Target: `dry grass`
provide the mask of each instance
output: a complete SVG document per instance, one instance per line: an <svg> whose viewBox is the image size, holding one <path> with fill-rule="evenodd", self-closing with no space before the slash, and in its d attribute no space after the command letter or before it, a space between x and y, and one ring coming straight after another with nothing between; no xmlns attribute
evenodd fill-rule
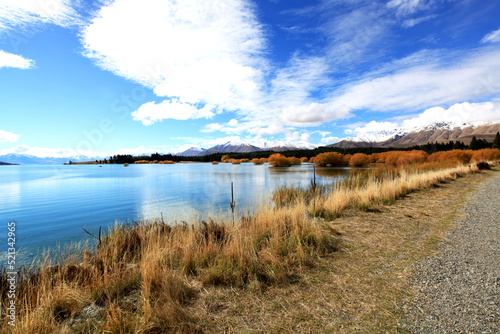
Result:
<svg viewBox="0 0 500 334"><path fill-rule="evenodd" d="M167 225L156 222L131 225L117 225L104 239L93 253L85 252L81 263L67 262L61 266L43 265L19 282L18 299L21 303L15 332L20 333L56 332L61 330L121 333L126 332L154 333L173 332L195 332L199 330L198 319L190 315L186 308L196 296L198 290L189 282L194 281L201 286L229 286L243 288L249 285L265 285L286 284L321 256L337 250L336 239L307 219L304 205L291 208L281 208L263 207L255 216L243 218L234 225L219 220L190 225L185 224ZM94 318L87 316L85 308L100 308L101 314ZM4 317L2 331L11 329ZM7 300L4 290L2 300Z"/></svg>
<svg viewBox="0 0 500 334"><path fill-rule="evenodd" d="M341 332L346 325L352 331L367 331L372 326L379 332L394 328L396 299L404 294L404 286L391 268L392 263L401 271L407 261L422 253L419 247L433 244L444 228L442 223L434 224L430 217L443 215L452 205L443 209L427 196L415 196L403 219L395 204L389 209L380 205L393 203L400 198L408 199L414 191L425 188L439 196L442 186L475 169L462 166L438 170L436 164L403 169L394 167L356 175L334 186L320 186L312 191L305 189L282 189L286 194L280 205L264 205L252 217L241 217L234 225L221 218L198 223L165 225L157 221L130 225L118 225L108 233L94 252L84 251L78 261L69 259L59 266L46 263L36 270L24 274L18 285L18 306L17 325L14 329L7 325L8 318L3 317L0 332L28 333L81 332L109 333L222 332ZM454 200L467 186L457 186L447 195ZM6 284L2 284L1 297L6 302ZM311 216L326 217L326 221L308 218ZM343 214L343 218L328 221ZM340 243L342 252L336 252Z"/></svg>

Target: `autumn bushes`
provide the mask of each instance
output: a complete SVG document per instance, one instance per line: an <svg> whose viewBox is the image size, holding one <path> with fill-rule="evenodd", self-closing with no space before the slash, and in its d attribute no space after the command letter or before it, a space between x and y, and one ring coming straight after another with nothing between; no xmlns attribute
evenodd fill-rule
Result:
<svg viewBox="0 0 500 334"><path fill-rule="evenodd" d="M368 155L363 153L347 154L346 155L336 152L325 152L309 159L306 157L299 158L293 157L287 157L279 153L275 153L266 158L255 158L250 161L256 165L261 165L268 161L270 166L277 167L287 167L308 162L323 167L329 166L334 167L341 167L345 166L358 167L365 167L373 164L397 167L415 165L422 165L427 166L440 164L441 165L453 166L460 164L474 163L480 161L491 161L500 160L500 149L483 149L478 151L466 150L457 150L438 152L429 155L425 152L420 150L404 151L391 151L380 153L375 153ZM248 162L247 158L238 160L226 158L222 161L235 163L244 162Z"/></svg>
<svg viewBox="0 0 500 334"><path fill-rule="evenodd" d="M466 150L457 150L438 152L429 155L425 152L420 150L404 151L391 151L380 153L376 153L369 155L361 153L357 153L353 155L345 155L335 152L329 152L320 154L309 161L319 166L349 166L358 167L367 166L370 164L384 164L388 166L396 166L396 167L429 163L446 163L450 165L473 163L480 161L493 161L500 160L500 149L483 149L478 151Z"/></svg>

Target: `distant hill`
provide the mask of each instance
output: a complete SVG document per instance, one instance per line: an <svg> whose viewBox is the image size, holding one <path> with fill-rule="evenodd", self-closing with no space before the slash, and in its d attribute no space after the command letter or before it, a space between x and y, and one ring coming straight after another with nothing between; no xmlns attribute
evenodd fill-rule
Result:
<svg viewBox="0 0 500 334"><path fill-rule="evenodd" d="M336 143L327 146L327 147L346 148L355 148L378 147L382 148L395 147L408 147L416 145L423 145L431 142L446 143L450 141L461 141L468 145L474 136L478 139L485 139L492 143L496 133L500 131L500 120L493 122L482 122L457 124L444 122L431 124L427 126L409 129L399 128L392 131L386 131L368 134L346 139Z"/></svg>
<svg viewBox="0 0 500 334"><path fill-rule="evenodd" d="M73 156L71 157L39 157L30 155L16 154L13 153L9 154L0 156L0 160L11 164L30 165L58 165L69 162L70 160L75 162L80 161L94 161L98 159L104 159L104 157Z"/></svg>
<svg viewBox="0 0 500 334"><path fill-rule="evenodd" d="M19 164L9 163L8 163L0 161L0 165L17 165Z"/></svg>

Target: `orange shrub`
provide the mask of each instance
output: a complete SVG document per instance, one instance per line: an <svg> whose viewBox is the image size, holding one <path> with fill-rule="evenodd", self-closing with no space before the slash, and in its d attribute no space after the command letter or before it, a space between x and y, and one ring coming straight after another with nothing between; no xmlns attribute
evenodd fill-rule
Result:
<svg viewBox="0 0 500 334"><path fill-rule="evenodd" d="M260 158L253 158L251 162L255 165L262 165L264 163L264 159L262 158L258 159Z"/></svg>
<svg viewBox="0 0 500 334"><path fill-rule="evenodd" d="M396 166L407 165L417 163L423 163L427 160L428 156L429 155L425 152L420 150L413 150L410 152L403 152L399 157L396 162Z"/></svg>
<svg viewBox="0 0 500 334"><path fill-rule="evenodd" d="M291 163L288 158L287 158L281 154L277 153L276 153L274 154L273 154L268 158L270 166L271 165L277 167L281 166L282 167L286 167L291 166Z"/></svg>
<svg viewBox="0 0 500 334"><path fill-rule="evenodd" d="M311 157L309 160L309 163L314 163L315 161L315 157Z"/></svg>
<svg viewBox="0 0 500 334"><path fill-rule="evenodd" d="M457 163L461 163L465 164L470 162L473 155L475 151L469 150L451 150L453 151L437 152L432 154L428 157L427 161L432 162L438 162L453 161Z"/></svg>
<svg viewBox="0 0 500 334"><path fill-rule="evenodd" d="M242 162L238 159L232 159L231 162L233 164L239 164Z"/></svg>
<svg viewBox="0 0 500 334"><path fill-rule="evenodd" d="M352 156L352 154L348 154L344 155L344 163L345 165L349 165L350 160Z"/></svg>
<svg viewBox="0 0 500 334"><path fill-rule="evenodd" d="M295 157L289 157L288 160L290 161L291 165L299 165L301 164L301 160Z"/></svg>
<svg viewBox="0 0 500 334"><path fill-rule="evenodd" d="M133 163L137 164L149 164L149 161L147 160L138 160Z"/></svg>
<svg viewBox="0 0 500 334"><path fill-rule="evenodd" d="M303 157L299 159L301 160L299 161L304 162L308 162L309 159L307 157Z"/></svg>
<svg viewBox="0 0 500 334"><path fill-rule="evenodd" d="M383 159L385 164L396 166L397 165L397 161L400 157L400 156L404 154L406 152L400 151L388 151L390 152L385 152L381 154L381 159Z"/></svg>
<svg viewBox="0 0 500 334"><path fill-rule="evenodd" d="M500 149L480 149L482 150L475 151L471 158L471 162L492 161L500 160Z"/></svg>
<svg viewBox="0 0 500 334"><path fill-rule="evenodd" d="M370 163L374 163L378 162L379 156L380 158L380 153L373 153L368 156L369 157L369 161Z"/></svg>
<svg viewBox="0 0 500 334"><path fill-rule="evenodd" d="M342 166L346 164L345 162L344 155L341 154L336 152L327 152L319 154L314 158L314 163L319 166L325 166L329 165L334 166Z"/></svg>
<svg viewBox="0 0 500 334"><path fill-rule="evenodd" d="M366 166L370 163L370 159L368 155L361 153L357 153L353 155L352 156L349 161L349 165L354 166Z"/></svg>
<svg viewBox="0 0 500 334"><path fill-rule="evenodd" d="M245 158L239 160L241 161L239 162L244 163L249 162L249 159Z"/></svg>

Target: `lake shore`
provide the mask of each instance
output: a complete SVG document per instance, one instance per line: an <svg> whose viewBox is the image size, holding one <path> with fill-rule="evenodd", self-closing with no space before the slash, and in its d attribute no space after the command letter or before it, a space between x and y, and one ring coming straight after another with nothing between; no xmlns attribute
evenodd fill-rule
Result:
<svg viewBox="0 0 500 334"><path fill-rule="evenodd" d="M486 177L488 173L470 174L471 168L466 167L412 175L398 171L397 193L376 190L383 197L375 198L372 193L364 192L371 200L367 206L360 196L359 186L369 189L363 177L356 177L343 184L359 197L358 202L336 203L339 212L334 210L335 196L331 195L308 203L298 202L275 208L263 207L253 217L240 217L234 226L231 222L209 221L201 224L168 226L158 223L121 227L104 237L96 252L86 253L81 263L69 262L63 267L48 267L37 274L36 281L19 284L28 296L50 282L49 295L32 301L44 311L35 313L25 308L22 330L51 331L65 328L70 331L91 330L88 326L116 332L125 330L194 332L247 331L314 331L351 332L357 328L386 330L397 328L398 311L395 302L407 292L404 278L409 264L433 250L463 197ZM305 219L309 213L314 212L313 217Z"/></svg>

